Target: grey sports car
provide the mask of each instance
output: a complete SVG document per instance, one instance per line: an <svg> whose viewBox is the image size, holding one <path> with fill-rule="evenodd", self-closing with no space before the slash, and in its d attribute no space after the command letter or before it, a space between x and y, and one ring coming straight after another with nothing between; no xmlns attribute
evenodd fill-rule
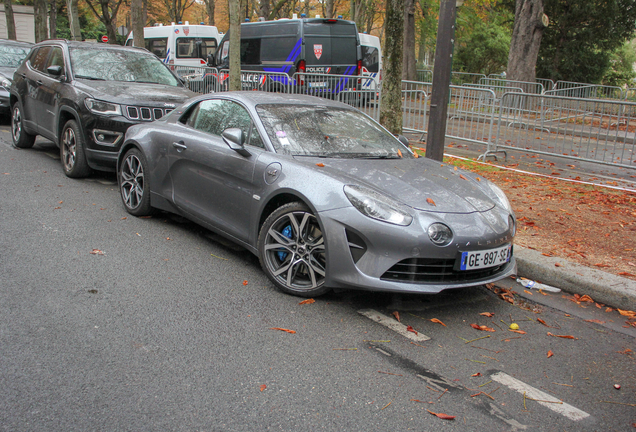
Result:
<svg viewBox="0 0 636 432"><path fill-rule="evenodd" d="M301 296L318 296L333 288L345 288L416 293L437 293L445 289L482 285L517 273L512 244L515 231L515 216L503 191L480 176L424 158L417 158L407 145L359 110L340 103L306 96L251 92L206 94L190 100L157 122L129 127L118 158L118 181L125 210L136 216L148 215L157 209L177 213L230 239L257 255L266 274L281 291Z"/></svg>

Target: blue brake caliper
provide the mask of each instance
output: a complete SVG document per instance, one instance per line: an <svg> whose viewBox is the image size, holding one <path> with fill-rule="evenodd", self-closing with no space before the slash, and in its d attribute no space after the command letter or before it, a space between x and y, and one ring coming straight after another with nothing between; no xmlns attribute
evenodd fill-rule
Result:
<svg viewBox="0 0 636 432"><path fill-rule="evenodd" d="M292 237L292 229L290 225L288 225L282 230L282 234L286 237L291 239ZM288 252L284 252L280 251L278 253L278 257L281 262L284 261L288 254Z"/></svg>

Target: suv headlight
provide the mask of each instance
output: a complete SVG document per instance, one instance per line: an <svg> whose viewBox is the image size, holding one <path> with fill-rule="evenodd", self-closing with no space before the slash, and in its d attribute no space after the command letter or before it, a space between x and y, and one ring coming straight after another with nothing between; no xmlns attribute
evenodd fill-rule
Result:
<svg viewBox="0 0 636 432"><path fill-rule="evenodd" d="M497 197L499 202L508 212L512 213L513 211L509 201L506 196L502 189L501 189L493 183L488 181L488 185L493 192L494 192Z"/></svg>
<svg viewBox="0 0 636 432"><path fill-rule="evenodd" d="M2 85L8 92L10 88L12 83L12 81L11 80L5 77L0 81L0 85Z"/></svg>
<svg viewBox="0 0 636 432"><path fill-rule="evenodd" d="M408 212L405 206L385 196L367 188L355 185L345 185L344 192L351 203L356 209L366 216L374 219L393 224L403 226L409 226L413 218Z"/></svg>
<svg viewBox="0 0 636 432"><path fill-rule="evenodd" d="M89 111L95 114L102 115L122 115L121 107L119 104L115 104L108 102L87 98L85 100L85 104Z"/></svg>

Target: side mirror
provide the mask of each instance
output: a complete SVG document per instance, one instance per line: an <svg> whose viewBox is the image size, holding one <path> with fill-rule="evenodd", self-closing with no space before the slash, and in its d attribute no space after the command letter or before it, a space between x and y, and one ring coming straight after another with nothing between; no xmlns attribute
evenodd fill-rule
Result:
<svg viewBox="0 0 636 432"><path fill-rule="evenodd" d="M208 54L207 59L207 66L210 67L216 67L216 58L214 54Z"/></svg>
<svg viewBox="0 0 636 432"><path fill-rule="evenodd" d="M245 138L243 133L241 129L237 128L228 128L222 132L222 138L229 148L235 151L243 156L248 157L252 155L244 146Z"/></svg>
<svg viewBox="0 0 636 432"><path fill-rule="evenodd" d="M52 65L47 68L47 73L51 75L59 77L62 73L62 67L58 65Z"/></svg>
<svg viewBox="0 0 636 432"><path fill-rule="evenodd" d="M398 138L399 141L407 147L411 146L410 145L409 141L405 136L401 135L399 135Z"/></svg>

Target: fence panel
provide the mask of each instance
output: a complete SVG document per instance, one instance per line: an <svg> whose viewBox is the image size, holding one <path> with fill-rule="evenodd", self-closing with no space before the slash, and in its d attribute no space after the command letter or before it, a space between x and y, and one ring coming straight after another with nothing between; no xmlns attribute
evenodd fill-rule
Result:
<svg viewBox="0 0 636 432"><path fill-rule="evenodd" d="M189 89L198 93L208 93L216 90L216 77L218 73L217 69L203 66L174 66L174 71L184 82Z"/></svg>
<svg viewBox="0 0 636 432"><path fill-rule="evenodd" d="M531 113L527 111L511 108L509 98L516 98L517 94L505 94L501 100L496 138L484 156L502 149L513 149L598 163L616 165L636 169L636 155L633 148L636 143L636 103L604 100L552 96L526 95L532 101L532 105L539 108L537 112ZM506 118L514 118L514 122L506 122Z"/></svg>
<svg viewBox="0 0 636 432"><path fill-rule="evenodd" d="M492 78L483 78L479 80L479 84L487 86L491 86L500 88L504 88L508 87L510 88L521 89L525 93L542 94L544 91L543 84L536 82L530 82L511 80L499 78Z"/></svg>
<svg viewBox="0 0 636 432"><path fill-rule="evenodd" d="M563 81L556 81L554 88L551 92L547 93L555 96L582 98L609 99L624 99L624 91L619 87L594 84Z"/></svg>

